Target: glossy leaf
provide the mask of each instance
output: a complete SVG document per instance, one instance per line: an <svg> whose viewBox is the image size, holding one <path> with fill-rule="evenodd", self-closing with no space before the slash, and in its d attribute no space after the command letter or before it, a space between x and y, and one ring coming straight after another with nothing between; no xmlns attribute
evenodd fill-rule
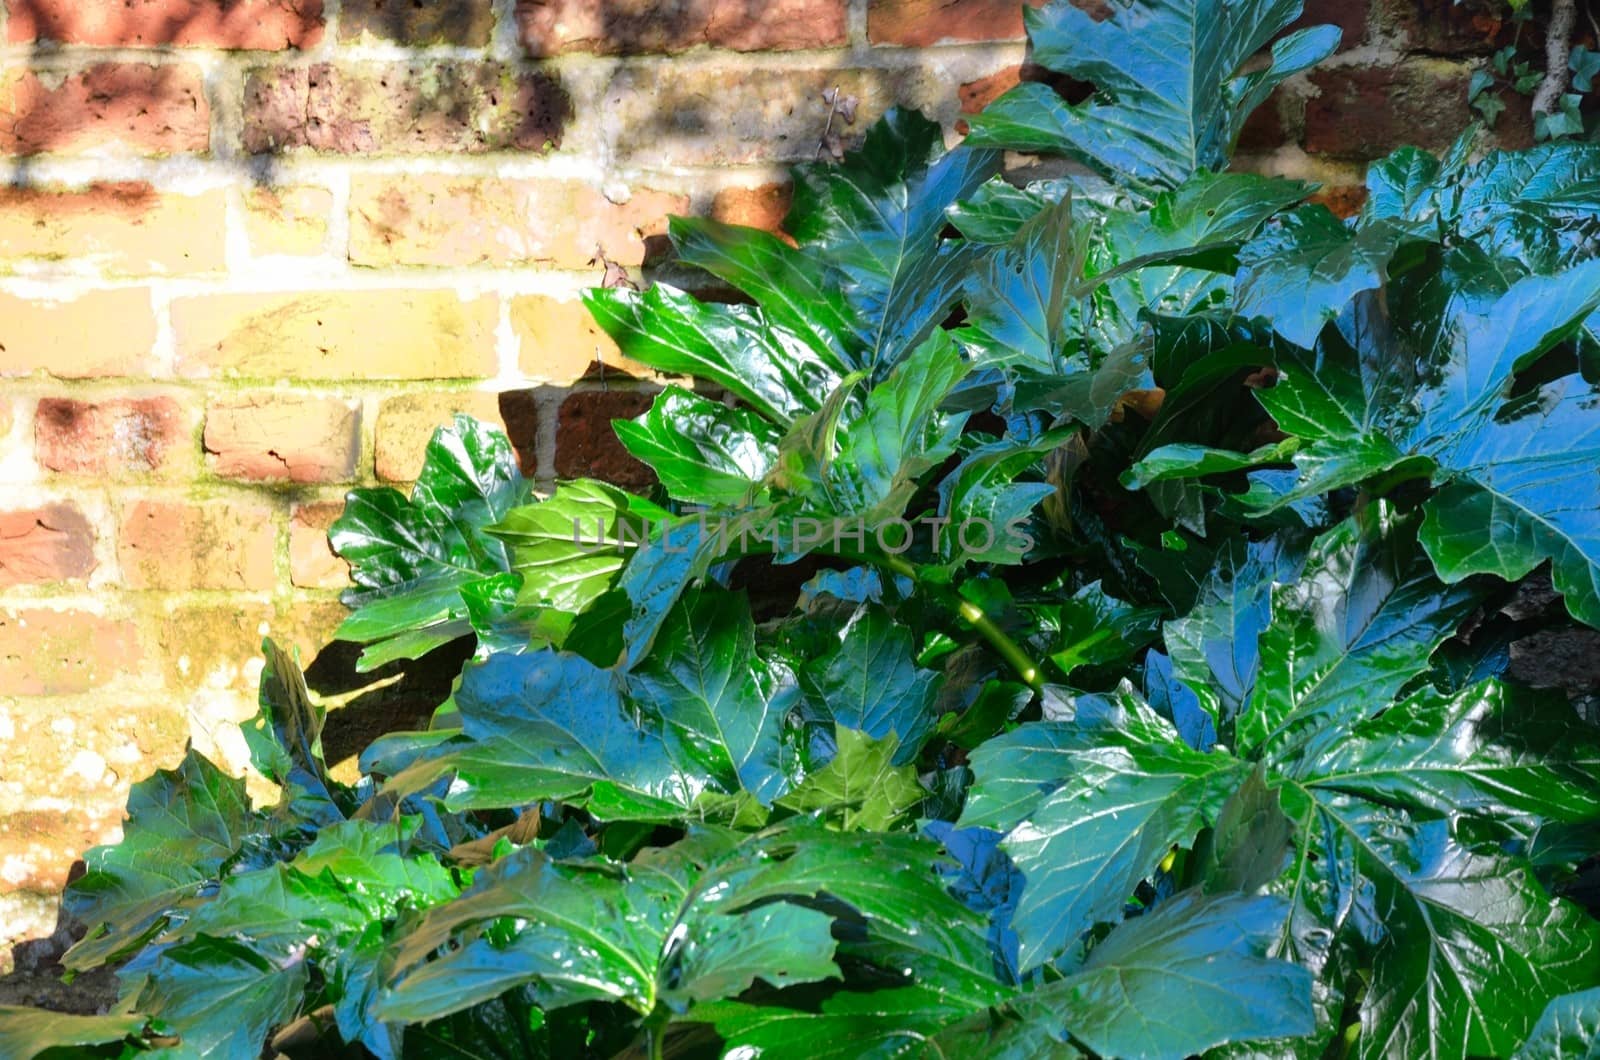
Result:
<svg viewBox="0 0 1600 1060"><path fill-rule="evenodd" d="M1517 1060L1595 1060L1600 1057L1600 987L1555 998L1550 1002L1531 1033L1516 1054Z"/></svg>
<svg viewBox="0 0 1600 1060"><path fill-rule="evenodd" d="M885 610L870 605L861 607L838 634L838 647L806 667L801 675L809 692L836 723L879 740L893 733L900 740L896 763L912 761L935 722L933 707L943 680L938 672L918 667L910 632L891 618Z"/></svg>
<svg viewBox="0 0 1600 1060"><path fill-rule="evenodd" d="M1026 13L1033 62L1097 86L1100 94L1081 105L1069 106L1042 84L1026 84L1011 91L973 120L972 143L1033 152L1064 153L1114 179L1158 188L1175 186L1199 170L1223 168L1247 116L1279 82L1330 55L1340 39L1337 30L1326 26L1302 30L1273 44L1271 66L1241 74L1246 62L1301 13L1299 0L1251 0L1217 9L1201 0L1155 0L1132 7L1113 7L1110 16L1101 21L1071 3L1059 2Z"/></svg>
<svg viewBox="0 0 1600 1060"><path fill-rule="evenodd" d="M614 422L617 437L633 456L653 469L669 494L685 502L716 507L736 507L753 500L777 459L778 431L767 421L747 411L733 408L670 385L656 398L650 410L636 420Z"/></svg>
<svg viewBox="0 0 1600 1060"><path fill-rule="evenodd" d="M82 1055L100 1055L89 1051L89 1047L117 1044L141 1036L148 1022L143 1016L110 1014L102 1015L80 1015L51 1012L36 1008L0 1004L0 1054L15 1060L33 1060L37 1057L61 1056L65 1050L79 1049Z"/></svg>
<svg viewBox="0 0 1600 1060"><path fill-rule="evenodd" d="M779 805L802 813L817 812L836 818L844 831L887 831L921 803L926 793L918 783L916 771L911 765L893 765L899 741L892 733L878 741L858 731L838 725L835 736L836 752L825 767L811 774L779 800Z"/></svg>
<svg viewBox="0 0 1600 1060"><path fill-rule="evenodd" d="M355 610L338 629L337 637L366 645L358 668L366 671L396 659L415 658L472 631L467 609L460 595L462 587L508 569L503 547L483 529L529 496L529 488L520 475L513 450L504 435L463 415L453 425L436 431L425 452L424 463L410 499L391 488L354 490L328 536L333 549L351 564L351 576L357 588L346 593L345 603Z"/></svg>

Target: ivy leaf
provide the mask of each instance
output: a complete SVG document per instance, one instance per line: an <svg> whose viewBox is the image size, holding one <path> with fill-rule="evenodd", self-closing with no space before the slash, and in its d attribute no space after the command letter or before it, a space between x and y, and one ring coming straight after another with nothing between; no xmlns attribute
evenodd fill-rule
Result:
<svg viewBox="0 0 1600 1060"><path fill-rule="evenodd" d="M1074 1038L1104 1056L1136 1056L1159 1060L1179 1060L1229 1042L1304 1035L1313 1031L1312 975L1300 966L1265 956L1272 939L1287 913L1287 904L1275 898L1237 895L1204 896L1189 891L1116 928L1092 950L1081 970L1012 1004L1029 1022L1064 1024Z"/></svg>
<svg viewBox="0 0 1600 1060"><path fill-rule="evenodd" d="M466 416L457 415L454 425L436 431L426 450L422 469L410 499L392 488L354 490L329 535L332 549L351 564L351 577L358 588L345 592L345 604L353 609L335 636L366 645L357 668L365 672L397 659L413 659L472 631L462 588L507 570L504 548L482 529L528 498L530 490L519 473L514 452L506 436Z"/></svg>
<svg viewBox="0 0 1600 1060"><path fill-rule="evenodd" d="M808 776L778 801L781 806L802 813L819 811L837 815L844 831L887 831L906 814L921 804L926 794L918 782L915 768L910 765L892 765L900 742L892 733L880 740L841 725L835 731L836 753L824 768Z"/></svg>
<svg viewBox="0 0 1600 1060"><path fill-rule="evenodd" d="M653 469L668 493L682 502L718 507L739 507L757 499L761 483L775 465L780 434L771 423L748 411L730 407L672 385L656 396L650 410L634 421L614 421L615 433L629 453Z"/></svg>
<svg viewBox="0 0 1600 1060"><path fill-rule="evenodd" d="M85 856L89 871L68 887L62 903L70 915L89 926L88 934L62 958L67 969L86 970L130 952L159 930L172 910L196 902L260 825L262 820L251 808L242 780L229 777L191 749L176 769L160 771L133 786L127 804L128 819L121 844L93 848Z"/></svg>
<svg viewBox="0 0 1600 1060"><path fill-rule="evenodd" d="M809 693L836 723L880 740L894 733L900 741L894 760L897 765L913 761L935 723L934 705L944 680L941 674L918 666L911 631L879 606L865 605L857 609L838 634L838 647L803 668L801 677Z"/></svg>
<svg viewBox="0 0 1600 1060"><path fill-rule="evenodd" d="M1247 62L1301 13L1300 0L1250 0L1218 10L1201 0L1158 0L1135 7L1117 7L1102 21L1069 3L1057 3L1025 13L1035 63L1097 86L1100 94L1083 104L1068 107L1050 88L1034 83L1020 85L971 119L970 143L1033 152L1064 153L1111 178L1159 188L1176 186L1200 169L1223 169L1246 118L1281 81L1331 55L1339 40L1339 30L1325 25L1302 30L1273 43L1271 66L1241 74Z"/></svg>
<svg viewBox="0 0 1600 1060"><path fill-rule="evenodd" d="M1549 1003L1532 1032L1515 1055L1516 1060L1600 1060L1600 987L1557 997Z"/></svg>
<svg viewBox="0 0 1600 1060"><path fill-rule="evenodd" d="M976 780L960 823L1006 831L1003 847L1028 880L1012 921L1020 940L1020 966L1026 970L1052 958L1097 923L1115 921L1139 882L1152 872L1173 844L1186 842L1213 818L1242 778L1239 763L1227 756L1202 754L1185 744L1174 727L1125 688L1103 702L1080 696L1073 720L1033 723L990 741L971 755Z"/></svg>
<svg viewBox="0 0 1600 1060"><path fill-rule="evenodd" d="M793 201L785 226L810 254L820 257L840 285L853 313L851 368L867 370L874 381L883 378L900 359L923 343L954 301L981 250L941 238L947 207L969 196L1000 167L999 152L967 149L945 152L941 126L916 112L893 108L868 131L860 148L839 165L809 164L796 167Z"/></svg>

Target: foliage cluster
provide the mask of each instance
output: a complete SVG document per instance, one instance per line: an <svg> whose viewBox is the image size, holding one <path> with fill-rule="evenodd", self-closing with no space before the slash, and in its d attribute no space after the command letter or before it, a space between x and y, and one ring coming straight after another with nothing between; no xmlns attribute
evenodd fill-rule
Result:
<svg viewBox="0 0 1600 1060"><path fill-rule="evenodd" d="M199 755L135 787L124 842L95 851L67 903L91 931L66 958L75 970L121 961L122 1005L104 1018L0 1012L4 1056L609 1057L1590 1057L1600 1017L1600 924L1579 903L1600 821L1600 737L1563 697L1508 682L1509 644L1541 628L1600 623L1600 149L1566 142L1519 153L1403 150L1372 167L1365 211L1342 223L1296 182L1225 171L1242 121L1280 81L1331 53L1338 34L1323 26L1281 36L1300 0L1139 0L1099 22L1062 0L1027 15L1035 61L1099 90L1079 105L1027 83L990 106L956 150L921 116L891 112L843 164L800 167L785 239L700 219L673 222L677 254L748 297L714 304L667 286L591 293L592 313L631 358L702 385L667 388L619 437L661 480L652 498L578 481L536 500L504 439L465 418L434 437L415 492L356 491L332 535L358 582L343 631L372 669L470 635L478 650L428 729L378 739L354 788L332 779L320 751L323 716L291 660L269 643L252 749L283 798L266 809ZM1071 163L1023 187L998 177L1008 148ZM1516 607L1520 581L1544 566L1565 608ZM757 531L743 555L704 525L724 518ZM983 521L1021 535L948 533Z"/></svg>

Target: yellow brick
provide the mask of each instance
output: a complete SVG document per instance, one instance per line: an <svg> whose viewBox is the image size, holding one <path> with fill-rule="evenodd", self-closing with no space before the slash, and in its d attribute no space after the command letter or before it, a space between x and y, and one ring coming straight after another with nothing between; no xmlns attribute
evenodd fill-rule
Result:
<svg viewBox="0 0 1600 1060"><path fill-rule="evenodd" d="M179 374L190 377L227 376L301 380L479 378L493 375L496 369L495 334L499 307L494 295L465 299L448 290L370 290L361 291L218 295L177 299L172 306Z"/></svg>
<svg viewBox="0 0 1600 1060"><path fill-rule="evenodd" d="M173 274L220 271L225 268L225 201L220 190L192 196L160 194L147 184L99 184L83 189L43 188L0 188L0 262L63 260L92 263L114 274Z"/></svg>
<svg viewBox="0 0 1600 1060"><path fill-rule="evenodd" d="M156 336L156 324L149 290L140 288L96 291L65 302L46 302L0 293L0 376L24 375L42 370L61 378L149 375L152 366L151 352Z"/></svg>
<svg viewBox="0 0 1600 1060"><path fill-rule="evenodd" d="M279 188L257 187L245 193L245 224L252 252L257 255L317 255L324 249L333 199L329 189L316 187L293 187Z"/></svg>

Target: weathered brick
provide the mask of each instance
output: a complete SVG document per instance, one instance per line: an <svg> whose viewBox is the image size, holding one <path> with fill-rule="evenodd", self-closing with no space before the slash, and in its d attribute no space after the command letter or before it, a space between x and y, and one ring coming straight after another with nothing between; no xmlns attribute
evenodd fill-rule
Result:
<svg viewBox="0 0 1600 1060"><path fill-rule="evenodd" d="M120 815L108 804L92 808L98 812L85 813L81 795L73 801L81 805L70 811L55 809L22 810L0 815L0 888L31 891L58 891L66 885L72 867L86 850L105 841L120 830ZM83 750L66 763L82 774L93 772L98 761L102 778L108 772L101 757L95 752ZM43 768L47 764L28 759L29 771ZM54 786L59 786L63 774L53 774Z"/></svg>
<svg viewBox="0 0 1600 1060"><path fill-rule="evenodd" d="M816 159L827 127L831 107L822 94L831 88L858 101L854 124L835 115L831 131L850 147L890 104L929 105L933 91L949 99L948 83L916 85L916 70L810 70L740 67L712 68L668 63L645 66L624 65L614 72L603 96L604 130L614 159L636 165L722 165Z"/></svg>
<svg viewBox="0 0 1600 1060"><path fill-rule="evenodd" d="M101 63L57 78L20 66L0 71L0 153L18 155L49 153L81 153L113 146L143 154L174 154L206 151L209 145L209 110L199 69L189 64L154 65Z"/></svg>
<svg viewBox="0 0 1600 1060"><path fill-rule="evenodd" d="M520 343L520 367L525 375L545 382L567 383L597 372L597 363L607 371L641 377L652 374L650 369L623 356L615 343L597 326L584 303L578 298L563 299L541 295L528 295L514 299L511 306L511 323Z"/></svg>
<svg viewBox="0 0 1600 1060"><path fill-rule="evenodd" d="M0 587L21 584L38 584L84 578L95 568L94 545L95 533L82 512L73 504L59 503L33 509L0 511Z"/></svg>
<svg viewBox="0 0 1600 1060"><path fill-rule="evenodd" d="M151 353L157 332L150 292L146 289L97 290L63 302L44 302L0 292L0 377L30 374L41 370L60 378L148 375L151 368Z"/></svg>
<svg viewBox="0 0 1600 1060"><path fill-rule="evenodd" d="M1022 3L1017 0L872 0L868 13L868 36L871 43L922 47L946 41L976 41L1021 39L1024 35ZM1030 6L1041 7L1045 0L1024 0Z"/></svg>
<svg viewBox="0 0 1600 1060"><path fill-rule="evenodd" d="M141 500L131 505L124 514L119 531L118 554L126 586L137 589L271 589L275 583L276 528L270 506L232 500L196 503L162 500Z"/></svg>
<svg viewBox="0 0 1600 1060"><path fill-rule="evenodd" d="M597 248L603 248L607 259L634 266L665 249L666 215L687 210L687 197L645 189L637 190L625 204L613 204L589 184L573 181L476 178L427 174L398 177L356 177L351 192L351 262L364 266L415 265L453 266L479 264L511 265L543 262L566 268L581 268L595 259Z"/></svg>
<svg viewBox="0 0 1600 1060"><path fill-rule="evenodd" d="M210 404L205 423L203 443L210 469L219 476L252 480L315 483L345 482L353 479L360 448L360 413L357 403L347 400L290 394L258 393L220 399Z"/></svg>
<svg viewBox="0 0 1600 1060"><path fill-rule="evenodd" d="M730 187L720 190L714 198L710 213L712 218L725 223L757 228L772 232L779 232L789 211L793 189L788 182L773 182L754 187Z"/></svg>
<svg viewBox="0 0 1600 1060"><path fill-rule="evenodd" d="M325 244L333 206L333 197L330 190L321 187L300 186L296 187L253 187L244 193L244 223L252 252L258 256L273 254L306 256L320 254Z"/></svg>
<svg viewBox="0 0 1600 1060"><path fill-rule="evenodd" d="M498 315L497 299L489 295L466 300L448 290L367 290L331 293L222 295L176 299L172 307L179 373L193 377L223 375L296 380L471 378L492 376L496 369L494 336Z"/></svg>
<svg viewBox="0 0 1600 1060"><path fill-rule="evenodd" d="M1308 27L1328 24L1337 25L1341 29L1340 52L1357 47L1364 43L1367 35L1371 4L1370 0L1307 0L1302 16L1284 32L1291 32Z"/></svg>
<svg viewBox="0 0 1600 1060"><path fill-rule="evenodd" d="M464 413L501 428L506 426L500 414L498 395L483 391L456 391L444 393L413 393L385 399L379 407L376 430L375 466L378 477L387 481L412 482L421 470L426 445L438 428L449 425L456 413Z"/></svg>
<svg viewBox="0 0 1600 1060"><path fill-rule="evenodd" d="M68 695L103 686L121 674L136 673L141 666L141 652L132 624L77 610L55 611L37 607L0 610L0 685L12 696Z"/></svg>
<svg viewBox="0 0 1600 1060"><path fill-rule="evenodd" d="M1437 69L1430 63L1417 62L1398 67L1350 67L1316 71L1308 75L1319 93L1306 104L1304 145L1308 153L1361 160L1382 157L1402 143L1437 149L1448 145L1471 118L1466 96L1467 75L1453 67Z"/></svg>
<svg viewBox="0 0 1600 1060"><path fill-rule="evenodd" d="M15 44L46 40L70 44L113 47L196 46L243 50L274 50L309 47L319 42L323 33L322 0L123 0L117 3L86 3L81 0L10 0L7 39Z"/></svg>
<svg viewBox="0 0 1600 1060"><path fill-rule="evenodd" d="M171 470L179 463L191 424L180 401L169 395L97 401L47 397L38 402L35 419L35 453L39 465L59 473L105 476Z"/></svg>
<svg viewBox="0 0 1600 1060"><path fill-rule="evenodd" d="M745 0L618 0L599 5L590 0L517 0L516 13L521 40L531 53L541 57L576 52L613 55L681 52L701 45L744 51L769 51L830 47L844 44L847 39L847 5L845 0L774 0L754 5Z"/></svg>
<svg viewBox="0 0 1600 1060"><path fill-rule="evenodd" d="M340 19L340 40L347 42L387 41L411 45L457 45L479 47L489 44L495 21L494 11L488 0L343 0Z"/></svg>
<svg viewBox="0 0 1600 1060"><path fill-rule="evenodd" d="M225 267L225 199L220 190L191 196L159 194L147 184L97 184L84 189L8 186L0 189L0 262L71 260L92 263L114 273L161 274L219 271Z"/></svg>
<svg viewBox="0 0 1600 1060"><path fill-rule="evenodd" d="M344 510L344 503L335 501L294 505L290 522L290 570L292 584L305 588L341 588L349 584L349 567L331 548L328 538L329 528Z"/></svg>
<svg viewBox="0 0 1600 1060"><path fill-rule="evenodd" d="M158 694L147 700L131 688L118 696L118 709L107 710L104 701L90 697L41 703L22 700L0 709L0 814L30 808L42 802L68 802L85 817L108 816L112 822L120 821L129 785L181 757L188 726L181 706ZM6 757L29 766L26 774L6 769Z"/></svg>
<svg viewBox="0 0 1600 1060"><path fill-rule="evenodd" d="M649 409L654 395L633 391L611 390L573 391L562 403L558 415L555 469L559 478L592 477L630 489L646 489L656 482L655 473L628 453L616 436L612 423L615 419L632 419Z"/></svg>
<svg viewBox="0 0 1600 1060"><path fill-rule="evenodd" d="M1411 50L1436 55L1464 56L1489 53L1512 42L1516 35L1509 5L1490 0L1381 0L1388 20L1402 31L1406 44ZM1542 35L1535 24L1529 24L1531 32L1523 34L1521 44L1535 53L1542 45Z"/></svg>
<svg viewBox="0 0 1600 1060"><path fill-rule="evenodd" d="M1339 217L1347 219L1356 215L1365 203L1368 196L1367 188L1362 185L1337 185L1323 188L1313 195L1308 201L1326 206Z"/></svg>
<svg viewBox="0 0 1600 1060"><path fill-rule="evenodd" d="M11 402L4 397L0 397L0 443L4 442L4 437L8 435L14 422L14 415Z"/></svg>
<svg viewBox="0 0 1600 1060"><path fill-rule="evenodd" d="M245 85L243 145L252 154L303 148L339 154L477 153L502 150L537 151L559 146L573 104L558 81L548 73L490 62L434 61L423 63L322 64L262 69L251 73Z"/></svg>
<svg viewBox="0 0 1600 1060"><path fill-rule="evenodd" d="M157 661L162 685L175 698L203 697L209 692L246 693L258 683L262 638L273 634L274 607L270 602L245 600L213 603L154 598L139 617L148 656ZM217 702L206 702L204 708L217 721L233 722L241 712L225 695Z"/></svg>

